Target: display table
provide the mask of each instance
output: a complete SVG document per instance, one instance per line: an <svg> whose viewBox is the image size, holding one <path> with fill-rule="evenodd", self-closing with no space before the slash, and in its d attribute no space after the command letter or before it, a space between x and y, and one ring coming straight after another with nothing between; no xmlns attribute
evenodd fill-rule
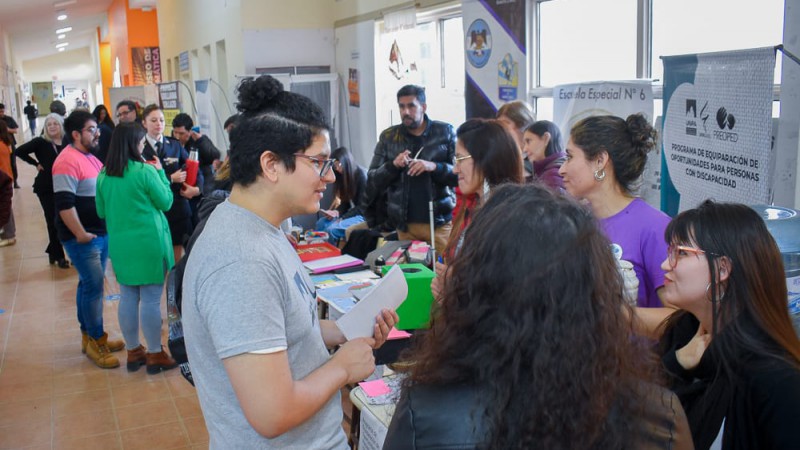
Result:
<svg viewBox="0 0 800 450"><path fill-rule="evenodd" d="M354 448L361 450L381 450L395 409L395 402L391 401L381 404L370 404L367 395L361 386L356 386L350 392L349 396L353 407L350 440ZM396 375L392 374L382 377L388 384L396 384ZM399 397L399 392L394 392L394 397Z"/></svg>

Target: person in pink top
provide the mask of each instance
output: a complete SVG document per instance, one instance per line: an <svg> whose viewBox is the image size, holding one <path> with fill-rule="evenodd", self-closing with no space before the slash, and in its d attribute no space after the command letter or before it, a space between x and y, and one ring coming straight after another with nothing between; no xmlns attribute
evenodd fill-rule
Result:
<svg viewBox="0 0 800 450"><path fill-rule="evenodd" d="M657 132L642 114L634 114L625 119L614 116L590 116L576 123L572 128L566 150L567 157L559 172L563 179L565 189L576 198L586 201L601 224L612 245L612 249L617 259L631 262L639 283L637 305L641 307L662 307L660 295L664 282L664 270L660 267L667 254L667 245L663 235L670 218L634 195L644 169L648 154L655 146Z"/></svg>

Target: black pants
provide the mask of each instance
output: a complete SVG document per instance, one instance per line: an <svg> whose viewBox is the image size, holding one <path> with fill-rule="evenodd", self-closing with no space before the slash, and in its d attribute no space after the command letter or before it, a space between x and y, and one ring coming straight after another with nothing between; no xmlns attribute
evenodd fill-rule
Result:
<svg viewBox="0 0 800 450"><path fill-rule="evenodd" d="M19 187L17 179L18 179L18 173L16 161L16 147L12 145L12 152L10 157L11 161L11 165L13 177L13 182L15 187Z"/></svg>
<svg viewBox="0 0 800 450"><path fill-rule="evenodd" d="M56 261L65 258L65 254L62 246L59 240L55 223L55 212L54 193L37 193L37 197L38 197L43 210L47 226L49 241L46 251L48 254L51 261Z"/></svg>

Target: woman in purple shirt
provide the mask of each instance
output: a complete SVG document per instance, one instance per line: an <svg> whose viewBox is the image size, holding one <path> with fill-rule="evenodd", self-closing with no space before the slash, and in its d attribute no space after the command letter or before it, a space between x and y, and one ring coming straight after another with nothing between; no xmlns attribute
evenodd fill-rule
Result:
<svg viewBox="0 0 800 450"><path fill-rule="evenodd" d="M642 114L634 114L625 119L614 116L590 116L576 123L571 130L566 152L568 157L558 172L563 178L565 189L572 195L587 202L595 215L600 221L612 245L612 250L617 258L631 262L639 282L637 304L641 307L662 307L659 295L664 283L664 272L660 267L667 254L667 245L664 239L664 231L671 218L633 195L640 181L647 159L647 153L655 147L656 131Z"/></svg>

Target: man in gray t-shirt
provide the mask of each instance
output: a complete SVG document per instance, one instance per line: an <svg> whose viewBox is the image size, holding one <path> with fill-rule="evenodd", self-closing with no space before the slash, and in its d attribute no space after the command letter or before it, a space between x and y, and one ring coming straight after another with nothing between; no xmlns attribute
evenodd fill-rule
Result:
<svg viewBox="0 0 800 450"><path fill-rule="evenodd" d="M209 435L211 449L348 449L341 426L342 414L339 391L344 385L362 380L374 370L373 348L382 344L398 317L394 312L384 311L376 318L374 338L360 338L347 342L334 322L317 319L314 288L297 255L278 226L289 216L317 211L326 184L334 181L328 134L322 111L304 97L270 87L257 98L275 110L244 114L232 139L231 178L234 184L230 198L215 209L193 247L186 266L183 282L183 324L187 351ZM247 93L264 87L246 80L240 88L240 105L248 105ZM342 345L331 357L327 348ZM270 84L271 76L257 79Z"/></svg>

